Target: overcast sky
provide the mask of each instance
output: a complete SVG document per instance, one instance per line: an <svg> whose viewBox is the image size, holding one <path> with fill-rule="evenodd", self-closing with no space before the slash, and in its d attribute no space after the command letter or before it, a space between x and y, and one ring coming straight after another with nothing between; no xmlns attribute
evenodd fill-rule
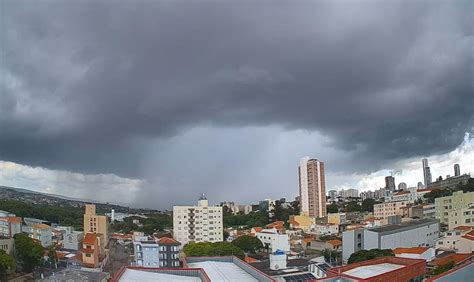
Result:
<svg viewBox="0 0 474 282"><path fill-rule="evenodd" d="M422 180L421 157L429 157L434 176L452 174L452 163L460 162L462 172L473 172L474 142L470 133L474 132L473 1L200 1L29 1L5 0L0 2L1 17L0 112L0 184L77 197L164 209L174 204L191 204L203 192L213 202L232 200L241 203L251 203L263 198L295 197L297 192L297 166L300 158L308 154L326 163L327 190L352 187L364 190L383 187L383 177L393 171L398 181L406 181L410 187Z"/></svg>

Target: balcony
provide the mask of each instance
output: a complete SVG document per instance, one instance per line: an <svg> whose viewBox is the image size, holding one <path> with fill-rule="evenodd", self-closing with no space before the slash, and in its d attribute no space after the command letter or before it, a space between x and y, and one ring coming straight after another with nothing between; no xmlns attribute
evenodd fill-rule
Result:
<svg viewBox="0 0 474 282"><path fill-rule="evenodd" d="M188 239L193 240L195 239L195 236L194 235L190 235L189 234Z"/></svg>

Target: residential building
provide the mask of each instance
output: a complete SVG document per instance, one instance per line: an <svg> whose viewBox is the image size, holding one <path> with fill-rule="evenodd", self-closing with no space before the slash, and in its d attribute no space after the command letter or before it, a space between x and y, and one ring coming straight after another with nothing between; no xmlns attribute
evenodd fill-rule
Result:
<svg viewBox="0 0 474 282"><path fill-rule="evenodd" d="M432 189L418 189L415 187L410 187L405 190L393 193L387 196L385 200L388 202L406 201L410 203L413 203L421 199L423 199L424 195L432 191Z"/></svg>
<svg viewBox="0 0 474 282"><path fill-rule="evenodd" d="M42 246L46 248L52 245L52 230L51 226L44 224L36 224L31 227L31 231L32 232L28 233L29 237L37 240L40 242Z"/></svg>
<svg viewBox="0 0 474 282"><path fill-rule="evenodd" d="M360 197L362 200L369 199L374 199L375 197L375 192L371 191L364 191L366 192L362 192L360 193Z"/></svg>
<svg viewBox="0 0 474 282"><path fill-rule="evenodd" d="M334 235L339 233L339 225L337 224L332 224L328 223L326 224L315 224L312 229L312 232L316 234L317 235Z"/></svg>
<svg viewBox="0 0 474 282"><path fill-rule="evenodd" d="M413 247L411 248L395 248L393 251L396 257L408 258L419 259L423 259L427 261L428 262L434 259L435 257L435 249L431 247Z"/></svg>
<svg viewBox="0 0 474 282"><path fill-rule="evenodd" d="M179 253L179 249L180 243L177 241L171 238L165 237L161 237L163 238L158 239L158 242L160 250L160 262L159 260L160 267L173 268L181 267L180 266Z"/></svg>
<svg viewBox="0 0 474 282"><path fill-rule="evenodd" d="M109 224L107 218L107 216L103 215L96 215L96 206L93 204L85 204L84 223L84 232L89 233L97 233L101 237L99 241L100 241L100 245L101 249L105 249L108 243L108 234Z"/></svg>
<svg viewBox="0 0 474 282"><path fill-rule="evenodd" d="M333 240L324 241L320 241L316 240L310 242L310 244L309 248L311 249L318 250L322 251L326 249L339 251L340 250L342 249L342 241L337 239L333 239Z"/></svg>
<svg viewBox="0 0 474 282"><path fill-rule="evenodd" d="M461 239L461 237L465 235L472 230L472 228L468 226L459 226L455 228L447 231L443 233L441 237L436 240L435 246L437 250L448 251L453 251L458 252L459 242Z"/></svg>
<svg viewBox="0 0 474 282"><path fill-rule="evenodd" d="M463 236L460 238L458 246L458 253L471 254L474 252L474 230L471 230L471 231L467 233Z"/></svg>
<svg viewBox="0 0 474 282"><path fill-rule="evenodd" d="M53 271L43 272L46 276L49 272L51 275L41 279L36 279L36 281L41 282L62 282L83 281L106 282L110 280L110 274L105 272L97 271L84 270L73 268L67 268L62 270L51 272Z"/></svg>
<svg viewBox="0 0 474 282"><path fill-rule="evenodd" d="M453 189L460 185L464 185L468 183L469 179L471 178L469 174L462 174L464 175L448 177L444 179L441 179L437 181L430 183L431 184L427 187L429 188L434 189Z"/></svg>
<svg viewBox="0 0 474 282"><path fill-rule="evenodd" d="M395 178L392 176L386 176L385 179L385 189L392 192L396 190L395 187L396 187L395 184Z"/></svg>
<svg viewBox="0 0 474 282"><path fill-rule="evenodd" d="M345 199L350 198L355 198L359 197L359 191L356 189L352 189L353 188L349 189L346 190L342 189L339 192L339 196Z"/></svg>
<svg viewBox="0 0 474 282"><path fill-rule="evenodd" d="M279 234L277 230L273 228L274 229L264 229L261 231L256 233L256 237L261 241L265 248L266 248L272 252L274 252L278 250L281 250L288 253L290 250L290 246L288 234Z"/></svg>
<svg viewBox="0 0 474 282"><path fill-rule="evenodd" d="M311 226L315 224L315 218L303 215L290 215L289 220L290 227L294 229L301 229L306 232L308 232L311 228Z"/></svg>
<svg viewBox="0 0 474 282"><path fill-rule="evenodd" d="M183 246L190 242L218 242L223 241L223 214L222 207L218 206L210 206L206 197L203 194L198 201L198 206L173 206L173 235L174 239L180 242Z"/></svg>
<svg viewBox="0 0 474 282"><path fill-rule="evenodd" d="M356 229L343 232L343 259L347 260L350 256L353 253L360 250L381 249L388 249L416 247L427 247L434 246L435 241L439 236L439 224L437 220L429 219L423 219L419 220L415 220L398 224L387 225L370 229Z"/></svg>
<svg viewBox="0 0 474 282"><path fill-rule="evenodd" d="M237 208L237 213L250 214L248 213L252 212L252 205L238 205Z"/></svg>
<svg viewBox="0 0 474 282"><path fill-rule="evenodd" d="M22 231L21 217L0 217L0 236L13 237L15 234L23 232Z"/></svg>
<svg viewBox="0 0 474 282"><path fill-rule="evenodd" d="M160 253L159 244L155 240L141 234L141 236L134 236L133 246L134 248L134 261L133 265L143 267L149 268L147 267L155 268L160 266Z"/></svg>
<svg viewBox="0 0 474 282"><path fill-rule="evenodd" d="M66 231L63 238L63 248L69 250L73 250L77 251L81 249L84 236L84 232L80 231L74 231L72 227L70 229L66 230Z"/></svg>
<svg viewBox="0 0 474 282"><path fill-rule="evenodd" d="M422 281L426 271L426 261L422 259L414 259L398 257L383 257L338 267L332 268L327 271L327 277L319 281L329 282L356 281L360 282L401 281Z"/></svg>
<svg viewBox="0 0 474 282"><path fill-rule="evenodd" d="M330 224L337 224L335 225L345 224L347 223L346 214L344 213L328 213L327 216L327 222Z"/></svg>
<svg viewBox="0 0 474 282"><path fill-rule="evenodd" d="M83 241L82 256L82 266L89 268L98 268L100 265L100 240L101 236L97 233L88 232L86 233Z"/></svg>
<svg viewBox="0 0 474 282"><path fill-rule="evenodd" d="M265 212L271 212L275 210L276 204L276 200L269 199L265 199L261 201L259 201L259 210Z"/></svg>
<svg viewBox="0 0 474 282"><path fill-rule="evenodd" d="M325 182L324 163L316 159L312 159L306 156L301 159L298 169L299 179L299 187L301 215L307 215L311 217L322 217L326 216L326 201Z"/></svg>
<svg viewBox="0 0 474 282"><path fill-rule="evenodd" d="M421 204L419 205L412 205L407 207L408 211L408 217L413 218L435 218L435 205L433 204Z"/></svg>
<svg viewBox="0 0 474 282"><path fill-rule="evenodd" d="M432 178L429 165L428 164L428 160L426 159L422 159L423 174L424 178L424 186L428 188L432 181Z"/></svg>
<svg viewBox="0 0 474 282"><path fill-rule="evenodd" d="M0 218L9 217L16 217L16 215L12 213L2 210L0 210Z"/></svg>
<svg viewBox="0 0 474 282"><path fill-rule="evenodd" d="M0 250L6 251L5 252L6 254L11 255L13 254L14 248L14 240L12 237L8 237L1 235L0 236Z"/></svg>
<svg viewBox="0 0 474 282"><path fill-rule="evenodd" d="M470 226L474 227L474 202L469 204L468 203L468 207L459 209L452 210L448 212L448 223L449 229L452 229L460 225L466 226Z"/></svg>
<svg viewBox="0 0 474 282"><path fill-rule="evenodd" d="M436 213L435 215L436 219L440 220L441 223L448 225L449 223L449 212L456 210L464 209L469 207L469 204L474 203L474 192L467 193L463 193L463 191L456 191L450 196L441 197L435 199L435 209ZM465 225L460 223L459 223L461 225Z"/></svg>
<svg viewBox="0 0 474 282"><path fill-rule="evenodd" d="M338 192L335 190L330 190L328 193L328 195L331 201L333 201L333 202L337 200Z"/></svg>
<svg viewBox="0 0 474 282"><path fill-rule="evenodd" d="M402 208L407 206L409 202L407 201L401 201L397 202L386 202L374 205L374 217L379 218L387 219L390 216L398 215L403 216L403 210Z"/></svg>

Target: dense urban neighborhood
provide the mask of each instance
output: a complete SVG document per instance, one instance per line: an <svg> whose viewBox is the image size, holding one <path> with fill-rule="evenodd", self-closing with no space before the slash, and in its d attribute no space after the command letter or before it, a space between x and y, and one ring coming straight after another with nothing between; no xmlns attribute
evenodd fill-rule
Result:
<svg viewBox="0 0 474 282"><path fill-rule="evenodd" d="M474 257L474 179L468 174L461 174L459 165L454 165L454 175L432 181L427 160L422 161L425 179L414 188L400 182L397 187L393 176L386 176L384 187L377 190L360 192L354 189L325 192L324 162L304 156L298 165L299 194L295 200L277 199L263 199L254 204L240 204L230 201L211 206L206 195L202 194L195 205L173 207L172 211L133 209L117 205L84 202L7 187L1 187L0 216L1 274L4 280L21 281L65 281L63 279L98 281L140 281L150 279L156 281L168 281L178 277L195 281L378 281L381 277L388 281L424 281L447 281L453 277L468 277L465 273L472 273L472 261Z"/></svg>

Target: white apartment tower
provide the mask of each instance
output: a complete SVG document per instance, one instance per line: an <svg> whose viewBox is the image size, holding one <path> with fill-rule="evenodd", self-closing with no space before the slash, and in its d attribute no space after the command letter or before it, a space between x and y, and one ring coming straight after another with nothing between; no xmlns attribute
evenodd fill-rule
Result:
<svg viewBox="0 0 474 282"><path fill-rule="evenodd" d="M223 241L223 214L221 206L209 206L208 201L203 194L199 199L197 206L173 206L173 235L174 239L180 242L183 246L190 242L218 242Z"/></svg>
<svg viewBox="0 0 474 282"><path fill-rule="evenodd" d="M312 159L307 156L302 158L298 169L299 179L299 191L300 197L301 215L306 215L312 217L322 217L326 216L326 197L325 186L324 163L316 159Z"/></svg>

